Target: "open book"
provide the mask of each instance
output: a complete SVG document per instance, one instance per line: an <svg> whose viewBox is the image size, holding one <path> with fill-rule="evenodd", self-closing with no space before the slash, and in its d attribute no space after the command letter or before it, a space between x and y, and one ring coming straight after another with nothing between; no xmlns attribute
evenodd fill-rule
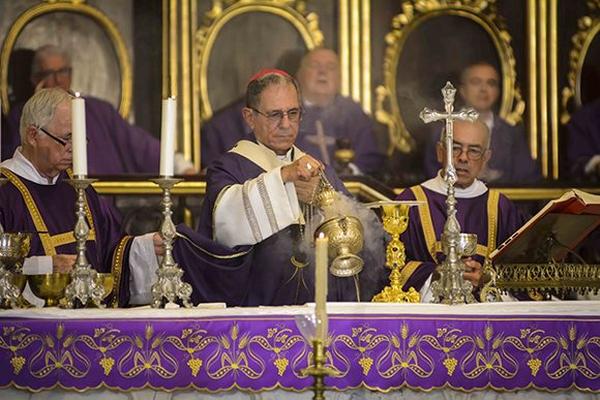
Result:
<svg viewBox="0 0 600 400"><path fill-rule="evenodd" d="M494 263L544 263L549 261L549 257L557 261L562 261L569 251L575 247L596 228L600 225L600 196L591 194L578 190L572 189L559 198L551 201L516 232L489 255Z"/></svg>

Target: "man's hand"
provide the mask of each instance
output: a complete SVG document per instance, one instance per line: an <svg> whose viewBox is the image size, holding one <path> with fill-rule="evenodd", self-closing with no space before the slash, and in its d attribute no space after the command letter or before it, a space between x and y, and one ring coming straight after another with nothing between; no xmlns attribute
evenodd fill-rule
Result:
<svg viewBox="0 0 600 400"><path fill-rule="evenodd" d="M154 251L155 251L156 256L164 256L165 251L164 250L164 242L162 237L159 232L155 232L153 236Z"/></svg>
<svg viewBox="0 0 600 400"><path fill-rule="evenodd" d="M67 273L72 270L76 260L77 255L67 254L52 255L53 272L58 273Z"/></svg>
<svg viewBox="0 0 600 400"><path fill-rule="evenodd" d="M281 168L281 175L284 183L301 181L308 182L314 177L319 176L324 167L321 162L308 155L305 155L292 163Z"/></svg>
<svg viewBox="0 0 600 400"><path fill-rule="evenodd" d="M471 282L474 288L478 287L480 283L482 275L481 271L482 267L479 262L469 257L464 260L465 266L465 273L463 274L463 278Z"/></svg>
<svg viewBox="0 0 600 400"><path fill-rule="evenodd" d="M314 176L307 181L299 180L295 181L294 183L298 199L304 203L310 204L314 200L313 198L316 193L316 190L319 184L320 176Z"/></svg>

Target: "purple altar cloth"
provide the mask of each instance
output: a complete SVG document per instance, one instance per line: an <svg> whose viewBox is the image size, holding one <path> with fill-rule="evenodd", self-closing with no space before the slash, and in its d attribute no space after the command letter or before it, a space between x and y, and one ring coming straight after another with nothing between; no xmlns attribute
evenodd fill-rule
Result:
<svg viewBox="0 0 600 400"><path fill-rule="evenodd" d="M35 391L57 387L76 390L104 387L122 391L147 387L164 390L190 388L214 392L233 388L252 391L280 388L297 391L308 389L313 381L300 373L310 360L310 348L296 326L294 315L214 316L195 318L109 319L55 319L4 317L0 315L0 387L8 386ZM339 376L327 378L326 385L337 390L362 387L383 392L402 387L425 390L444 387L464 391L487 389L506 391L529 388L550 391L571 389L600 392L600 315L442 315L401 313L397 314L339 314L330 316L328 362L337 372Z"/></svg>

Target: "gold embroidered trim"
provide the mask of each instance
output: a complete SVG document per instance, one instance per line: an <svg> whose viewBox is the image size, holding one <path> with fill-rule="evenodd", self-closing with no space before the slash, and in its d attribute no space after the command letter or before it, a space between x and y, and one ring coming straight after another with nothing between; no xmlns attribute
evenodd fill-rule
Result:
<svg viewBox="0 0 600 400"><path fill-rule="evenodd" d="M436 237L431 215L430 213L428 200L421 186L417 185L410 188L413 192L417 201L423 202L418 205L418 209L422 228L427 247L431 256L434 261L437 260L436 247Z"/></svg>
<svg viewBox="0 0 600 400"><path fill-rule="evenodd" d="M421 266L422 262L420 261L410 261L406 263L406 265L401 269L400 274L400 282L402 286L402 287L406 284L408 280L417 269Z"/></svg>
<svg viewBox="0 0 600 400"><path fill-rule="evenodd" d="M500 193L496 190L489 190L489 194L487 206L488 218L488 241L487 252L482 256L487 257L496 247L497 226L498 220L498 212Z"/></svg>
<svg viewBox="0 0 600 400"><path fill-rule="evenodd" d="M50 238L52 237L47 233L48 230L39 210L27 188L23 182L11 171L3 167L0 172L18 189L22 196L31 217L34 223L35 229L39 232L39 236L46 255L56 255L55 248L53 247Z"/></svg>
<svg viewBox="0 0 600 400"><path fill-rule="evenodd" d="M124 236L121 240L114 251L111 268L111 274L113 277L113 290L114 296L111 305L114 309L119 306L120 283L122 274L122 268L124 260L125 249L126 245L134 238L131 236Z"/></svg>
<svg viewBox="0 0 600 400"><path fill-rule="evenodd" d="M57 254L56 248L60 246L76 242L73 231L69 231L54 235L50 235L43 218L31 194L26 186L18 176L11 171L5 168L1 168L0 171L20 192L31 216L43 247L45 255L51 256ZM88 241L95 241L96 239L94 223L88 203L86 194L84 205L87 219L90 226L90 232L88 237Z"/></svg>

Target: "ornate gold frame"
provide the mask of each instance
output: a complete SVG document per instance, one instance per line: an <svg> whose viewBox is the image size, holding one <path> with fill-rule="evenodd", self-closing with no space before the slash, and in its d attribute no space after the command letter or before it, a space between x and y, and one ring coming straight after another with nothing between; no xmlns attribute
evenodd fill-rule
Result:
<svg viewBox="0 0 600 400"><path fill-rule="evenodd" d="M211 10L205 14L205 22L196 33L197 64L194 71L199 74L200 80L196 93L200 99L200 119L205 120L211 117L213 111L209 100L207 86L207 72L211 51L219 32L225 24L233 18L242 14L254 12L270 13L280 17L291 23L300 33L309 50L323 43L323 35L318 26L318 16L314 13L306 13L305 6L306 1L282 0L251 0L227 1L213 0L213 5Z"/></svg>
<svg viewBox="0 0 600 400"><path fill-rule="evenodd" d="M567 75L567 80L568 84L562 90L562 97L561 101L562 111L560 120L562 124L568 123L571 116L568 109L571 101L574 101L577 109L582 106L581 94L581 77L584 61L590 46L593 40L600 31L600 16L583 16L578 21L578 31L573 35L572 40L573 45L569 54L569 71Z"/></svg>
<svg viewBox="0 0 600 400"><path fill-rule="evenodd" d="M130 59L123 39L120 33L108 16L98 9L84 3L85 0L47 0L26 10L13 22L4 40L0 54L0 83L1 81L0 96L4 105L3 109L6 114L9 110L8 95L8 68L9 58L19 34L29 22L42 15L57 12L68 12L82 14L95 20L104 30L112 42L117 56L121 74L121 95L119 107L119 112L125 119L129 114L131 109L132 95L132 72Z"/></svg>
<svg viewBox="0 0 600 400"><path fill-rule="evenodd" d="M394 17L392 23L392 30L386 36L387 46L383 65L384 83L376 88L376 111L375 116L378 121L388 126L390 141L388 149L388 155L397 149L403 152L409 152L413 150L414 140L408 131L400 113L396 90L396 71L398 67L399 58L407 38L420 24L432 18L444 15L452 15L466 18L482 26L492 39L497 50L501 64L503 81L502 96L502 102L500 108L500 115L510 123L515 124L521 120L525 107L516 79L515 60L510 42L511 38L503 23L499 19L492 6L495 0L439 0L425 1L414 0L403 3L403 12Z"/></svg>

